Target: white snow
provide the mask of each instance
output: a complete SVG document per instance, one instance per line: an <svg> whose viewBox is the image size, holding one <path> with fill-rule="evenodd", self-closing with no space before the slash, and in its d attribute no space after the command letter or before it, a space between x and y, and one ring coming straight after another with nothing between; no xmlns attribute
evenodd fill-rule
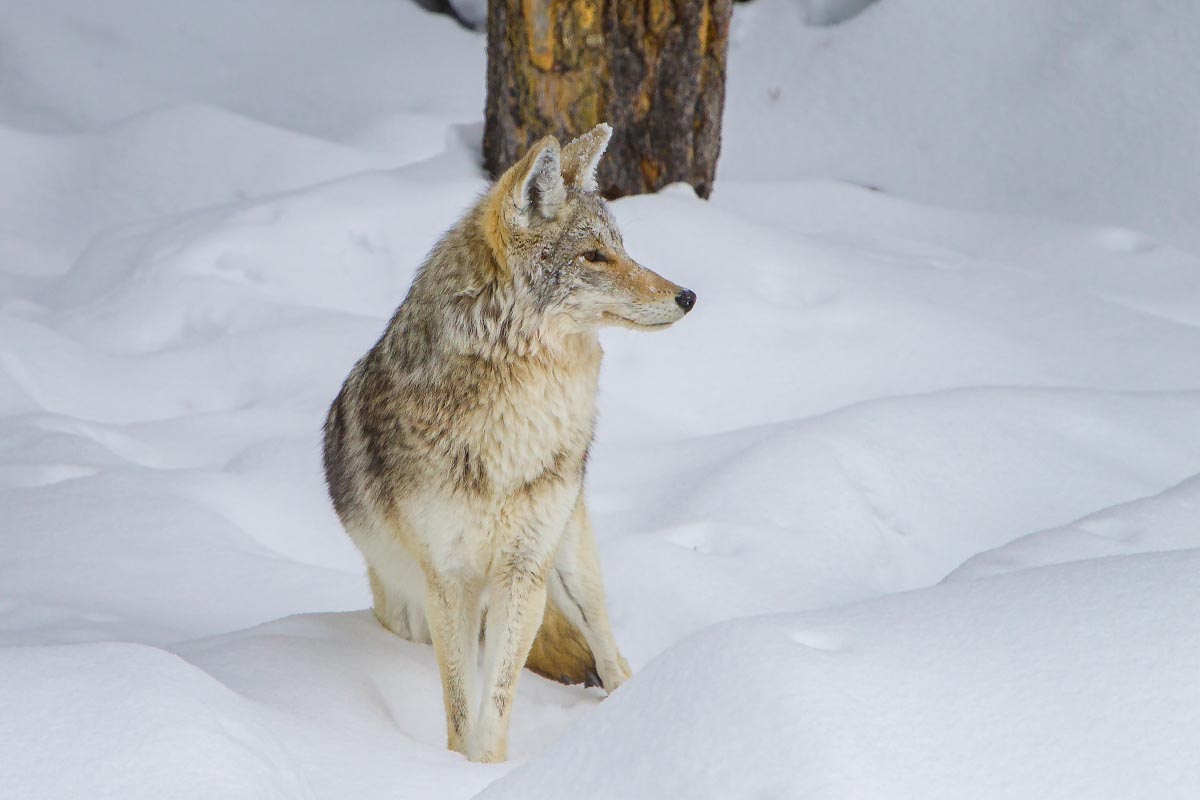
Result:
<svg viewBox="0 0 1200 800"><path fill-rule="evenodd" d="M606 331L600 432L591 463L589 492L617 638L638 674L613 697L524 675L514 717L509 765L476 766L445 750L440 691L432 649L395 639L373 620L361 562L330 509L319 470L319 424L346 371L379 333L427 249L478 192L485 38L405 0L108 3L2 0L0 23L0 499L0 798L254 798L679 797L1186 797L1200 792L1200 316L1195 9L1190 3L759 0L736 8L723 158L711 203L682 187L614 203L630 254L700 295L696 313L663 334Z"/></svg>
<svg viewBox="0 0 1200 800"><path fill-rule="evenodd" d="M1200 130L1194 110L1200 102L1200 51L1193 33L1200 27L1200 4L1181 0L1130 2L1119 0L879 0L849 18L862 1L761 0L739 8L734 22L738 45L730 57L725 141L719 175L785 180L801 177L837 178L940 204L1135 227L1153 236L1199 248L1200 162L1193 155Z"/></svg>
<svg viewBox="0 0 1200 800"><path fill-rule="evenodd" d="M1187 797L1200 783L1200 764L1195 757L1195 711L1200 699L1200 628L1193 619L1200 606L1200 552L1094 560L913 592L823 612L773 615L716 626L669 649L640 675L531 763L493 785L483 798L566 797L890 797L919 798L1001 797Z"/></svg>

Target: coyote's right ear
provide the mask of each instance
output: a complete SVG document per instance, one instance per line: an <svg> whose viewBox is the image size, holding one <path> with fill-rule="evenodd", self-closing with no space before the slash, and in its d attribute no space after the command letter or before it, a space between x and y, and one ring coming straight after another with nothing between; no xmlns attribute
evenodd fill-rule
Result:
<svg viewBox="0 0 1200 800"><path fill-rule="evenodd" d="M534 145L526 156L511 168L502 180L512 182L507 186L510 205L509 222L516 227L528 228L540 221L554 218L565 201L566 195L560 164L560 145L553 136L547 136Z"/></svg>

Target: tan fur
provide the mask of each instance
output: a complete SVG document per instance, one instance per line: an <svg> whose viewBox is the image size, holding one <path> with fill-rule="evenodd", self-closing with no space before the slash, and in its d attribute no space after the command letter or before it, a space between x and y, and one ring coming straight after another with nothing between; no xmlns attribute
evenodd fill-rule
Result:
<svg viewBox="0 0 1200 800"><path fill-rule="evenodd" d="M566 684L600 685L594 658L583 635L552 602L548 600L541 625L526 662L526 667L544 677Z"/></svg>
<svg viewBox="0 0 1200 800"><path fill-rule="evenodd" d="M596 328L609 323L641 328L666 328L690 309L694 296L629 259L603 199L595 194L594 170L611 132L602 126L564 148L549 136L503 176L433 249L378 343L355 365L330 410L325 427L325 470L330 493L341 521L367 561L376 617L399 637L433 644L441 675L449 747L480 761L504 760L511 707L522 665L557 680L598 684L611 693L631 674L612 637L582 483L594 429L595 399L601 355Z"/></svg>

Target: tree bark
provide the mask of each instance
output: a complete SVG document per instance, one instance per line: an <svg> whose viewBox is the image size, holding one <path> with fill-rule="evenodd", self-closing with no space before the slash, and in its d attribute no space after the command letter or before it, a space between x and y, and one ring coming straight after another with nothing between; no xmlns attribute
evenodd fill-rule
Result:
<svg viewBox="0 0 1200 800"><path fill-rule="evenodd" d="M608 198L655 191L676 180L690 183L701 198L710 196L719 152L725 85L725 68L732 0L489 0L487 98L484 155L485 166L494 178L518 160L532 143L548 133L565 142L602 122L609 122L615 131L597 175L601 192Z"/></svg>

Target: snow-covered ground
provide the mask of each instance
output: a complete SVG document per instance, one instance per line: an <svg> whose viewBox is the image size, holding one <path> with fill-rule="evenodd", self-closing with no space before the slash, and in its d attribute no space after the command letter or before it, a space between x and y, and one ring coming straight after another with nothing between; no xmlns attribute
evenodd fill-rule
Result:
<svg viewBox="0 0 1200 800"><path fill-rule="evenodd" d="M508 765L474 765L447 751L432 649L395 639L373 621L361 563L327 504L318 459L321 416L353 360L374 340L428 248L484 185L478 169L485 40L404 0L171 2L3 0L0 4L0 718L0 798L267 798L666 797L1198 797L1200 792L1200 272L1196 4L1107 0L761 0L736 8L723 162L711 203L682 187L614 203L631 255L699 293L698 311L664 334L609 333L589 491L617 637L638 674L613 697L523 676Z"/></svg>

